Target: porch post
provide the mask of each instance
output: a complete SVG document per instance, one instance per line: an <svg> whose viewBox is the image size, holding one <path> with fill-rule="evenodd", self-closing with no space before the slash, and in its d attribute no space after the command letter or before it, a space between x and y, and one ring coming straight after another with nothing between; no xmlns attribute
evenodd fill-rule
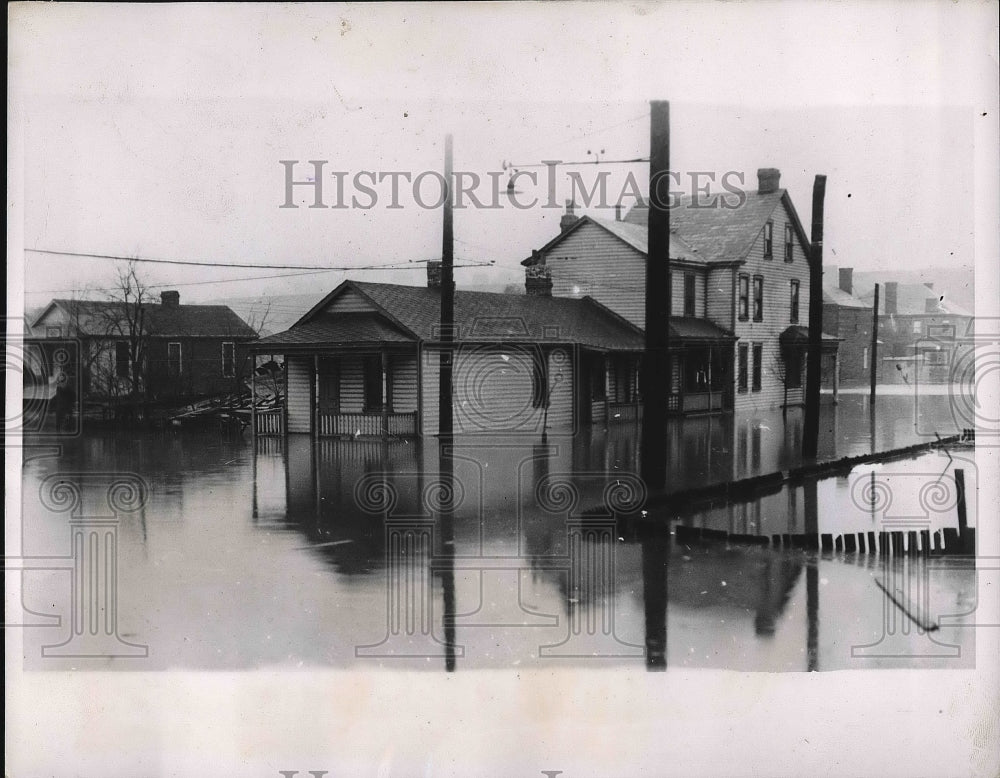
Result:
<svg viewBox="0 0 1000 778"><path fill-rule="evenodd" d="M389 402L388 389L389 385L388 380L388 357L386 349L382 348L380 352L382 384L382 408L381 413L382 435L387 437L388 433L388 416Z"/></svg>
<svg viewBox="0 0 1000 778"><path fill-rule="evenodd" d="M251 399L250 397L251 413L252 439L256 443L257 431L256 392L256 356L252 351L251 364ZM254 449L256 452L256 445Z"/></svg>
<svg viewBox="0 0 1000 778"><path fill-rule="evenodd" d="M312 379L310 383L310 410L311 432L314 439L318 437L319 431L319 412L318 401L319 379L319 359L318 354L314 354L313 364Z"/></svg>
<svg viewBox="0 0 1000 778"><path fill-rule="evenodd" d="M608 426L611 420L610 413L610 374L611 360L607 352L604 356L604 381L605 385L604 404L605 425Z"/></svg>

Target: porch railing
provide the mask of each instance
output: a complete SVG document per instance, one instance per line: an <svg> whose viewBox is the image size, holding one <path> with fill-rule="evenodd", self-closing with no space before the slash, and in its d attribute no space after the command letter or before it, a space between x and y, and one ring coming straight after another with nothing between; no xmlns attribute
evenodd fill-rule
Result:
<svg viewBox="0 0 1000 778"><path fill-rule="evenodd" d="M723 409L724 403L724 392L689 393L671 393L667 399L667 411L680 413L717 411Z"/></svg>
<svg viewBox="0 0 1000 778"><path fill-rule="evenodd" d="M256 434L262 436L279 435L283 434L283 410L281 409L259 411L256 412Z"/></svg>
<svg viewBox="0 0 1000 778"><path fill-rule="evenodd" d="M383 435L383 416L379 413L342 413L330 414L322 413L317 415L318 432L319 436L361 436L366 437ZM388 434L395 436L411 436L417 433L417 412L395 412L387 414L385 418Z"/></svg>
<svg viewBox="0 0 1000 778"><path fill-rule="evenodd" d="M614 422L621 422L641 420L642 416L642 410L641 403L629 402L609 402L608 407L609 421Z"/></svg>

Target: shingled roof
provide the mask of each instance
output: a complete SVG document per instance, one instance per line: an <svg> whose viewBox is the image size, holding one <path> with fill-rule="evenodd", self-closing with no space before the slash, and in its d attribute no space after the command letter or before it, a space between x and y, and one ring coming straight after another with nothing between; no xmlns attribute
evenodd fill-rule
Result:
<svg viewBox="0 0 1000 778"><path fill-rule="evenodd" d="M227 306L217 305L168 305L149 303L143 305L145 330L149 337L220 337L238 339L254 339L258 335L248 324ZM116 332L119 326L124 324L125 310L123 303L116 301L54 299L35 320L33 327L54 306L61 308L69 315L79 329L79 334L102 337Z"/></svg>
<svg viewBox="0 0 1000 778"><path fill-rule="evenodd" d="M554 341L570 342L596 349L634 351L643 350L644 338L640 330L590 298L576 299L465 291L455 291L456 339L469 342ZM287 331L260 340L256 345L262 349L279 346L327 345L351 342L379 343L439 340L440 289L377 283L345 281ZM325 309L334 298L351 288L372 302L380 315L355 313L327 314Z"/></svg>
<svg viewBox="0 0 1000 778"><path fill-rule="evenodd" d="M670 210L670 224L675 236L682 241L702 259L709 262L741 260L746 256L765 224L779 204L784 203L803 248L808 248L809 243L786 189L778 189L771 192L745 192L745 201L738 208L708 207L693 207L691 196L680 197L676 206ZM625 215L625 224L648 227L648 205L640 202Z"/></svg>
<svg viewBox="0 0 1000 778"><path fill-rule="evenodd" d="M646 225L621 221L610 221L600 220L584 215L568 228L540 249L538 253L522 261L522 265L528 266L539 263L543 255L552 247L587 224L592 224L610 233L641 253L648 254L648 231ZM701 263L705 259L676 233L670 235L669 253L670 259Z"/></svg>

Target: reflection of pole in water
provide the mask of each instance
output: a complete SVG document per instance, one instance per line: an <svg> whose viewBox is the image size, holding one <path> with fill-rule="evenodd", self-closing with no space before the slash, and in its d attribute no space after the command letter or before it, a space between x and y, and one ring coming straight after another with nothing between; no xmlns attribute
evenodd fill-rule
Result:
<svg viewBox="0 0 1000 778"><path fill-rule="evenodd" d="M444 564L440 566L436 563L442 581L443 599L443 626L445 646L445 665L448 672L455 671L455 625L456 609L455 605L454 532L454 462L451 449L452 443L450 436L441 438L439 442L439 459L441 479L443 486L439 516L442 542L441 560Z"/></svg>
<svg viewBox="0 0 1000 778"><path fill-rule="evenodd" d="M818 671L818 567L819 561L818 556L809 560L806 570L807 646L807 671ZM811 539L815 537L818 543L818 500L817 479L811 477L803 483L805 515L804 519L806 536Z"/></svg>
<svg viewBox="0 0 1000 778"><path fill-rule="evenodd" d="M668 535L659 528L649 528L647 536L642 539L642 560L644 599L646 661L647 669L651 671L661 671L666 669L667 627L667 593Z"/></svg>

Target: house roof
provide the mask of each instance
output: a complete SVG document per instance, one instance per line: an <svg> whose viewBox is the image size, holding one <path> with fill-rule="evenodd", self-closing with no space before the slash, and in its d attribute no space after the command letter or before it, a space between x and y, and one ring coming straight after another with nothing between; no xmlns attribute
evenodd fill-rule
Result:
<svg viewBox="0 0 1000 778"><path fill-rule="evenodd" d="M823 304L834 304L843 307L867 309L871 309L871 302L867 303L852 294L845 292L837 287L830 287L824 286L823 291Z"/></svg>
<svg viewBox="0 0 1000 778"><path fill-rule="evenodd" d="M801 325L791 325L784 330L779 336L779 343L783 346L808 346L808 327ZM821 335L824 348L833 346L844 339L823 333Z"/></svg>
<svg viewBox="0 0 1000 778"><path fill-rule="evenodd" d="M809 247L809 242L786 189L778 189L772 192L745 192L745 201L738 208L708 207L692 207L692 196L680 197L676 206L670 210L671 230L705 261L731 261L744 259L767 221L780 203L785 205L793 226L803 247ZM649 209L645 202L633 207L625 217L625 224L647 226ZM776 245L782 236L775 236Z"/></svg>
<svg viewBox="0 0 1000 778"><path fill-rule="evenodd" d="M222 337L242 339L252 339L257 337L256 332L227 306L215 305L187 305L168 306L154 303L143 304L146 332L153 337ZM34 327L53 306L59 307L74 319L80 335L105 336L115 333L123 323L124 304L116 301L55 299L35 318Z"/></svg>
<svg viewBox="0 0 1000 778"><path fill-rule="evenodd" d="M972 317L973 313L956 303L948 300L946 296L922 283L897 283L896 297L897 301L896 315L951 315L967 317ZM883 282L880 290L879 311L881 315L885 315L886 290ZM861 297L870 308L873 303L874 289ZM933 310L928 311L926 307L926 300L931 298L938 298Z"/></svg>
<svg viewBox="0 0 1000 778"><path fill-rule="evenodd" d="M681 317L671 316L669 320L669 337L690 340L717 341L732 341L736 339L733 334L715 324L709 320L690 317Z"/></svg>
<svg viewBox="0 0 1000 778"><path fill-rule="evenodd" d="M644 336L639 329L590 298L576 299L533 296L459 290L455 292L456 340L472 342L548 341L571 342L601 350L637 351L644 349ZM439 341L440 289L377 283L345 281L287 331L259 341L258 346L303 344L309 341L299 339L322 336L324 327L337 327L338 338L350 333L351 339L371 343L389 337L426 341ZM333 299L350 288L367 298L378 311L374 314L328 314L324 312ZM324 339L315 342L327 344L335 341ZM332 318L344 322L333 325Z"/></svg>
<svg viewBox="0 0 1000 778"><path fill-rule="evenodd" d="M624 221L605 221L583 215L573 224L540 249L537 254L522 261L522 265L529 266L537 263L548 250L587 224L596 225L618 238L642 254L648 254L648 232L646 226ZM705 262L700 254L675 233L670 235L669 251L670 259L697 262Z"/></svg>
<svg viewBox="0 0 1000 778"><path fill-rule="evenodd" d="M291 346L348 345L356 343L411 343L416 341L415 337L389 322L385 317L374 313L357 313L329 314L323 313L306 323L295 326L283 332L263 338L256 342L255 346L265 347L272 345Z"/></svg>

